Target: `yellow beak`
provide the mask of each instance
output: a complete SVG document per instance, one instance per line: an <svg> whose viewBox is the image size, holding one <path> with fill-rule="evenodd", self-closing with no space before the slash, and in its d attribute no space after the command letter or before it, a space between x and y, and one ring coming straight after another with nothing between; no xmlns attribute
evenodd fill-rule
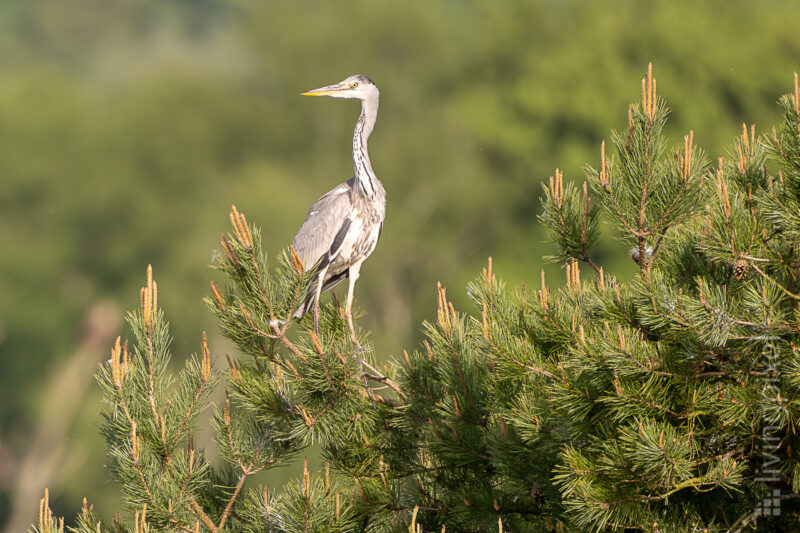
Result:
<svg viewBox="0 0 800 533"><path fill-rule="evenodd" d="M310 96L317 96L330 95L338 93L342 91L350 88L351 87L341 84L335 84L311 90L301 93L301 95Z"/></svg>

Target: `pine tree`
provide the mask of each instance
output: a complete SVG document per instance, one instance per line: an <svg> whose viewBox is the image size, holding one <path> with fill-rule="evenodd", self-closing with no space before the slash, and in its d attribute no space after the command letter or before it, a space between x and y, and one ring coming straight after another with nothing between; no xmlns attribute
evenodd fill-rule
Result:
<svg viewBox="0 0 800 533"><path fill-rule="evenodd" d="M745 126L729 154L714 165L694 143L692 131L672 148L662 133L668 112L650 68L642 84L642 100L628 109L627 129L613 134L608 156L602 143L598 168L587 167L582 187L566 183L558 170L544 187L542 217L566 270L566 284L555 288L541 274L541 289L510 288L497 278L491 261L469 288L475 312L457 312L440 285L436 320L423 325L426 338L421 347L380 368L363 333L354 344L337 300L323 305L318 334L308 319L290 320L313 278L290 248L268 263L258 232L235 208L215 266L231 281L223 290L213 283L206 302L241 353L225 370L215 370L204 333L200 350L177 375L171 372L168 327L149 268L139 310L128 315L133 342L118 340L97 376L105 396L103 432L133 525L99 523L93 509L85 504L74 531L242 531L246 532L351 531L743 531L791 531L799 528L800 465L793 452L800 413L800 307L800 90L796 73L793 92L780 100L784 121L765 136ZM251 477L299 455L311 444L321 447L325 466L277 491L247 483ZM595 260L603 224L629 246L639 273L622 282ZM222 381L226 398L210 418L222 464L212 464L192 440L213 390ZM46 494L35 533L64 530L49 511Z"/></svg>

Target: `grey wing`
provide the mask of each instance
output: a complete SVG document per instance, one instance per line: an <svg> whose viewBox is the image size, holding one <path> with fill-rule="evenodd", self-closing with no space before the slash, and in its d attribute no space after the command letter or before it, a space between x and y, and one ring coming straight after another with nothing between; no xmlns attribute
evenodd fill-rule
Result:
<svg viewBox="0 0 800 533"><path fill-rule="evenodd" d="M329 262L341 244L349 228L350 222L348 216L351 212L352 203L350 194L353 178L330 191L311 206L304 222L293 241L293 245L306 269L312 268L324 257L324 263Z"/></svg>

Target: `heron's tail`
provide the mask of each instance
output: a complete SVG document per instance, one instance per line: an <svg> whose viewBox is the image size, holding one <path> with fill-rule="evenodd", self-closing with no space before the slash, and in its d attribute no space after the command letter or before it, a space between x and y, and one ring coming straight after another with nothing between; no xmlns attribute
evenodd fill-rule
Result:
<svg viewBox="0 0 800 533"><path fill-rule="evenodd" d="M310 292L304 301L298 307L293 316L293 318L301 319L313 306L315 298L315 291L308 291Z"/></svg>

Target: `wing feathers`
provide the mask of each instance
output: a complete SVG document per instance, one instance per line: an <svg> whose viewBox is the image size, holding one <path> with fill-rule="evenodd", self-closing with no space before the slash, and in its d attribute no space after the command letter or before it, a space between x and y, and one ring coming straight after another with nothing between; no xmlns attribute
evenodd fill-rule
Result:
<svg viewBox="0 0 800 533"><path fill-rule="evenodd" d="M350 194L353 179L338 186L323 196L310 208L303 224L294 239L293 244L306 269L313 268L321 259L327 262L334 257L346 234L350 224L349 215L352 209Z"/></svg>
<svg viewBox="0 0 800 533"><path fill-rule="evenodd" d="M350 218L345 218L343 222L341 227L334 238L328 253L328 261L330 261L338 254L349 229L352 221Z"/></svg>

